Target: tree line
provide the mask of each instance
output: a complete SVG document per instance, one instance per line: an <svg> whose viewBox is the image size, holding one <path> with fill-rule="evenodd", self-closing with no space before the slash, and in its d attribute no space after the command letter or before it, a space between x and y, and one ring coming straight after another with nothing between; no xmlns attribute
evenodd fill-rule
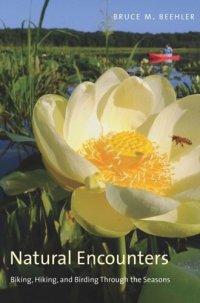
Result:
<svg viewBox="0 0 200 303"><path fill-rule="evenodd" d="M161 33L157 34L147 33L137 33L118 31L113 31L109 38L109 46L114 47L131 47L135 45L140 40L140 47L163 47L166 43L171 44L175 48L191 47L196 48L200 47L200 32L174 33ZM72 46L99 47L105 46L105 32L100 31L92 32L87 32L77 31L69 29L41 29L40 37L43 39L43 45L56 46L65 46L63 45ZM14 29L7 28L3 29L0 29L0 46L16 46L25 45L27 42L27 29ZM32 41L34 41L36 34L36 29L31 29Z"/></svg>

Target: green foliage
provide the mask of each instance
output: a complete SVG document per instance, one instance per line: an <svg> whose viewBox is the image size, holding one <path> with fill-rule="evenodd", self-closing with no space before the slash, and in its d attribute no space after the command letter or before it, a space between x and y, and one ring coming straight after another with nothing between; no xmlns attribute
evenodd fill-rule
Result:
<svg viewBox="0 0 200 303"><path fill-rule="evenodd" d="M0 185L3 189L6 194L11 196L15 196L26 192L30 192L38 188L43 189L43 188L47 190L50 185L52 189L53 190L55 186L45 171L41 169L36 169L36 170L24 172L16 171L4 177L0 180Z"/></svg>
<svg viewBox="0 0 200 303"><path fill-rule="evenodd" d="M70 209L70 204L71 194L59 188L50 178L44 170L38 169L25 172L16 171L5 177L0 180L0 185L6 194L0 205L0 220L4 222L1 228L1 235L0 258L3 261L0 273L0 288L20 287L20 284L10 283L10 275L14 275L23 277L52 276L51 266L22 265L16 264L10 268L9 259L11 249L16 252L21 251L27 254L31 254L36 251L43 255L56 253L65 254L70 250L75 257L78 251L83 250L90 254L101 254L116 253L115 246L113 240L107 239L102 239L86 234L74 219L73 214ZM150 283L127 283L127 302L136 302L141 290L140 302L145 303L147 299L152 300L147 302L154 302L162 297L170 299L174 297L176 288L179 289L183 284L188 293L192 284L195 288L198 284L199 250L190 249L184 253L177 253L180 251L185 251L186 247L195 246L198 242L193 239L187 242L150 236L140 231L135 230L126 237L127 254L136 254L140 252L145 255L148 254L166 254L172 257L168 265L147 266L146 264L130 264L128 267L127 277L129 278L134 275L136 277L170 277L173 281L170 285L166 284L159 284L159 291L154 292L154 287L158 288L158 284ZM109 277L115 277L116 271L115 265L109 266L103 266L91 265L79 266L73 257L72 264L63 266L61 273L56 265L53 266L53 277L77 275L88 276L94 277L103 275ZM69 297L74 298L75 294L80 297L82 293L82 289L76 288L76 292L71 288ZM116 285L106 285L104 291L116 293ZM177 297L177 301L183 299L182 303L186 303L180 293ZM103 288L98 295L102 301ZM69 302L74 303L73 298ZM88 289L90 291L91 284Z"/></svg>
<svg viewBox="0 0 200 303"><path fill-rule="evenodd" d="M2 268L0 271L0 289L6 289L8 286L7 277L5 272Z"/></svg>
<svg viewBox="0 0 200 303"><path fill-rule="evenodd" d="M197 75L192 77L191 85L186 84L188 83L184 83L181 85L177 86L177 89L176 87L178 97L181 98L181 97L193 94L199 94L200 92L200 79L199 75Z"/></svg>
<svg viewBox="0 0 200 303"><path fill-rule="evenodd" d="M1 271L0 280L0 287L5 287L5 281L9 280L9 271L10 266L9 261L10 250L17 251L21 250L24 253L31 253L34 251L38 251L43 254L56 252L65 253L66 249L80 249L84 235L81 229L74 220L69 210L70 194L60 189L48 176L44 170L36 170L25 173L19 172L15 172L0 180L0 185L4 190L6 195L1 203L0 219L3 224L5 232L1 239L4 243L0 250L0 259L3 258L4 270ZM11 268L16 274L26 276L31 271L35 274L39 269L34 266L24 267L17 265ZM71 268L66 265L66 270Z"/></svg>
<svg viewBox="0 0 200 303"><path fill-rule="evenodd" d="M170 302L183 303L189 303L187 302L197 303L199 302L200 290L199 286L200 282L199 262L200 258L200 254L199 250L189 249L188 251L175 255L169 263L165 266L161 265L155 265L150 267L147 274L147 278L151 281L144 284L138 303L147 303L161 302L166 303ZM155 282L156 279L159 279L164 282ZM165 279L171 280L169 282L165 282Z"/></svg>
<svg viewBox="0 0 200 303"><path fill-rule="evenodd" d="M157 34L145 33L126 32L120 31L113 31L113 25L110 18L105 11L103 14L104 21L102 23L102 31L90 32L85 32L77 31L65 28L61 31L57 31L57 29L43 29L40 27L38 27L40 32L39 37L41 39L47 37L43 43L50 46L76 46L105 47L105 37L109 38L109 46L114 47L132 47L139 41L143 39L141 46L144 47L163 47L166 43L166 41L174 47L177 48L195 48L200 46L199 32L175 33L161 33ZM27 29L10 29L6 28L0 30L0 45L6 46L11 45L20 45L26 41ZM32 32L32 39L38 41L38 29L33 27Z"/></svg>
<svg viewBox="0 0 200 303"><path fill-rule="evenodd" d="M109 48L109 56L106 55L105 49L101 48L68 48L70 47L56 48L38 48L37 55L35 59L29 49L25 48L21 49L17 48L5 50L0 53L0 123L9 132L31 136L31 119L33 107L36 101L41 95L51 93L60 94L67 97L69 96L68 88L72 88L82 81L90 81L94 82L104 71L113 66L119 66L128 70L135 68L133 74L143 77L153 74L160 73L169 78L173 65L169 66L162 64L155 66L151 64L147 58L148 54L153 49L138 48L138 44L142 45L143 39L133 47L128 49L121 48L117 49ZM176 89L178 97L193 93L199 93L199 81L198 76L193 76L191 87L188 84L178 85ZM199 63L194 61L191 65L180 64L176 67L183 72L185 67L188 72L198 72L199 68Z"/></svg>
<svg viewBox="0 0 200 303"><path fill-rule="evenodd" d="M34 139L27 136L20 135L14 134L16 133L9 132L2 128L0 128L0 139L3 140L1 139L6 139L10 140L15 143L19 143L26 144L30 145L35 146L35 141Z"/></svg>

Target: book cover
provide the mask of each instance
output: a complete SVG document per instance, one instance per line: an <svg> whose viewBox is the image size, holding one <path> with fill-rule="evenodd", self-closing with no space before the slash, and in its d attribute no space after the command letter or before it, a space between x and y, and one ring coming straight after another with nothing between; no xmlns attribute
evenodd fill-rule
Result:
<svg viewBox="0 0 200 303"><path fill-rule="evenodd" d="M62 0L26 1L7 0L0 3L0 301L5 302L23 302L118 303L199 303L200 253L199 247L200 219L200 194L199 187L200 165L200 139L199 132L200 110L200 59L199 55L200 43L199 23L200 19L200 8L194 0L188 0L159 3L155 0L151 1L110 0L100 1L82 0L66 1Z"/></svg>

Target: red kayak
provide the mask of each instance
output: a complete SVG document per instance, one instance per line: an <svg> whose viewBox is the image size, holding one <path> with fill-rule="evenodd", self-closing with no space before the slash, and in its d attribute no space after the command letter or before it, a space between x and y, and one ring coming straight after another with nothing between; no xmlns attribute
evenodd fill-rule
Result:
<svg viewBox="0 0 200 303"><path fill-rule="evenodd" d="M178 60L172 60L171 58L165 59L167 58L163 59L159 59L158 58L154 59L150 59L149 63L150 61L150 64L167 63L172 63L174 61L180 61Z"/></svg>
<svg viewBox="0 0 200 303"><path fill-rule="evenodd" d="M180 60L180 55L167 55L160 53L149 53L149 55L150 59L154 59L165 60L178 60L176 61Z"/></svg>

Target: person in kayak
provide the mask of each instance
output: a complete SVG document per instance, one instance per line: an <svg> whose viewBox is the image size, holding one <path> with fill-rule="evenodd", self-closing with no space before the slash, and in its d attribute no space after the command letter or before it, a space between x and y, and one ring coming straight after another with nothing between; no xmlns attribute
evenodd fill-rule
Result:
<svg viewBox="0 0 200 303"><path fill-rule="evenodd" d="M163 54L165 55L172 56L173 52L173 49L167 44L163 50Z"/></svg>

